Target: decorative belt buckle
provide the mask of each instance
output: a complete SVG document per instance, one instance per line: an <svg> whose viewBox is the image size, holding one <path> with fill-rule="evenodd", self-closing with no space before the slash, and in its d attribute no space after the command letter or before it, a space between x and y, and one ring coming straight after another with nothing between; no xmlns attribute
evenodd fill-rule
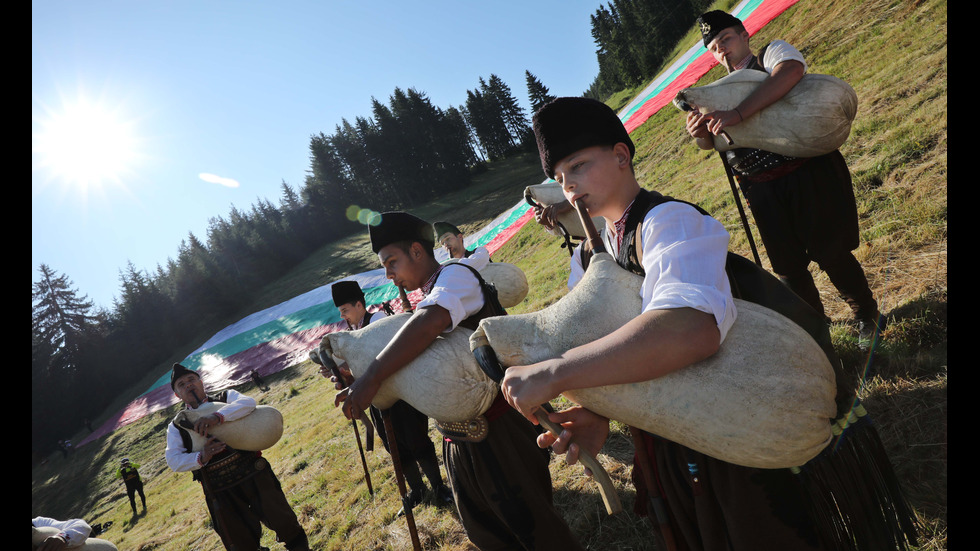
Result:
<svg viewBox="0 0 980 551"><path fill-rule="evenodd" d="M448 422L436 421L436 427L442 435L453 441L472 442L481 442L487 437L489 430L489 423L485 416L480 416L466 421L452 422Z"/></svg>

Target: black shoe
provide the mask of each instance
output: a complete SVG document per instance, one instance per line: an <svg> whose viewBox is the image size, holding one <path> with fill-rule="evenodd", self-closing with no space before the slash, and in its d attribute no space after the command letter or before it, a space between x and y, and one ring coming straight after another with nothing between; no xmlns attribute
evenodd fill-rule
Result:
<svg viewBox="0 0 980 551"><path fill-rule="evenodd" d="M398 511L397 517L405 516L406 508L413 509L422 502L424 492L420 491L412 490L407 493L403 499L403 507Z"/></svg>
<svg viewBox="0 0 980 551"><path fill-rule="evenodd" d="M858 322L858 347L863 351L867 351L876 347L886 326L886 318L876 311L876 314L869 318Z"/></svg>
<svg viewBox="0 0 980 551"><path fill-rule="evenodd" d="M441 484L435 489L434 494L436 499L438 503L443 504L454 504L454 498L452 492L445 484Z"/></svg>

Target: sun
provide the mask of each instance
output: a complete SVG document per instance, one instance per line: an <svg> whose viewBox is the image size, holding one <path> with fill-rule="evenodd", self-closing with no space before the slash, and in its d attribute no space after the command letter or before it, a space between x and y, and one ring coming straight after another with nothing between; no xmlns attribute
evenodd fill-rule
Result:
<svg viewBox="0 0 980 551"><path fill-rule="evenodd" d="M45 170L50 178L64 182L74 187L86 188L112 182L119 183L125 175L133 170L139 157L134 129L135 121L125 119L118 110L81 98L73 103L65 103L59 110L45 109L46 115L42 120L35 120L32 149L38 168Z"/></svg>

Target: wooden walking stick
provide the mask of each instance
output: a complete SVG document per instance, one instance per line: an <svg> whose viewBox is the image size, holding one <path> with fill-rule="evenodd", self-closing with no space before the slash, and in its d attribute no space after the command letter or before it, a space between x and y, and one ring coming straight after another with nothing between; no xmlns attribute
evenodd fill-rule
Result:
<svg viewBox="0 0 980 551"><path fill-rule="evenodd" d="M731 167L727 161L724 152L719 151L720 158L725 169L726 173L740 217L745 232L756 264L761 267L762 263L755 244L753 235L749 227L742 203L734 180L734 175ZM694 111L697 107L683 100L676 104L683 111ZM723 130L719 133L729 146L735 145L734 141L726 131Z"/></svg>
<svg viewBox="0 0 980 551"><path fill-rule="evenodd" d="M366 460L356 419L352 419L351 421L365 477L365 481L370 495L374 497L373 487L368 466ZM311 350L309 354L310 359L320 365L328 368L340 384L345 388L344 381L341 375L339 368L333 360L326 353L327 361L325 364L317 350ZM362 420L365 424L366 431L366 435L368 439L368 451L373 450L373 440L374 430L373 425L368 418L362 416Z"/></svg>
<svg viewBox="0 0 980 551"><path fill-rule="evenodd" d="M718 152L726 173L740 217L744 229L756 264L762 268L761 260L755 244L753 235L748 223L744 210L734 179L733 171L727 160L723 152Z"/></svg>
<svg viewBox="0 0 980 551"><path fill-rule="evenodd" d="M395 472L397 485L402 501L404 514L408 527L414 550L421 551L421 546L415 521L413 511L413 505L409 502L404 474L401 462L390 412L390 408L381 412L388 441L390 454Z"/></svg>
<svg viewBox="0 0 980 551"><path fill-rule="evenodd" d="M402 502L405 516L414 550L421 551L421 546L414 517L412 504L408 501L408 493L393 426L389 407L381 412L389 446L389 450L396 476L396 482ZM398 286L400 300L405 312L414 312L404 287Z"/></svg>

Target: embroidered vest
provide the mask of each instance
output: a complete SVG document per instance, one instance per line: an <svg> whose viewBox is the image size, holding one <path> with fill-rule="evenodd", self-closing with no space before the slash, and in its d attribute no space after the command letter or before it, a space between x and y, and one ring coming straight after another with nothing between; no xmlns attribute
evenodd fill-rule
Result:
<svg viewBox="0 0 980 551"><path fill-rule="evenodd" d="M442 270L452 266L459 266L469 270L478 280L484 300L484 305L480 310L461 321L458 325L469 329L474 330L483 318L506 315L506 311L500 304L497 290L492 284L485 281L477 270L465 264L457 263L451 263L443 266ZM439 276L437 274L436 282Z"/></svg>

